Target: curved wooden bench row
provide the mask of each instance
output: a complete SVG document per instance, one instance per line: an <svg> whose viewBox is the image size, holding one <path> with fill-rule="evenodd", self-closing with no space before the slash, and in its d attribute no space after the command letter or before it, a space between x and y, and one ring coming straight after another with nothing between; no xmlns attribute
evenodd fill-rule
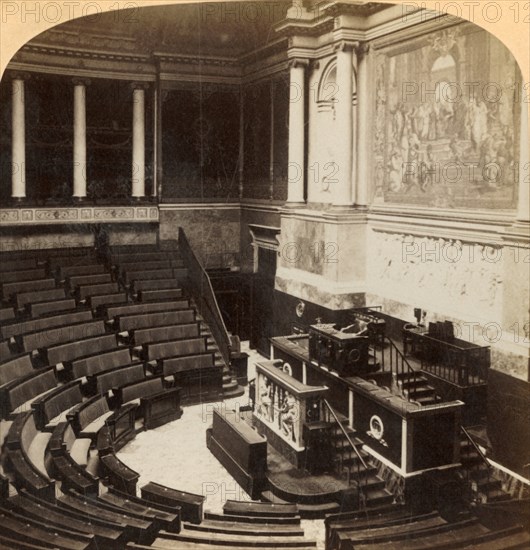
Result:
<svg viewBox="0 0 530 550"><path fill-rule="evenodd" d="M188 355L194 355L207 352L207 337L203 337L191 338L174 340L163 342L148 343L143 345L142 357L147 361L154 361L171 357L176 357Z"/></svg>
<svg viewBox="0 0 530 550"><path fill-rule="evenodd" d="M116 269L120 271L122 274L140 271L154 270L172 268L184 267L184 260L167 258L169 259L151 261L133 262L124 262L119 264L115 264Z"/></svg>
<svg viewBox="0 0 530 550"><path fill-rule="evenodd" d="M168 388L164 383L162 377L151 377L141 381L129 384L116 388L115 393L116 399L119 406L132 402L139 404L137 415L138 418L143 418L145 429L151 429L181 417L182 413L180 402L180 388Z"/></svg>
<svg viewBox="0 0 530 550"><path fill-rule="evenodd" d="M131 285L133 292L152 290L172 289L179 288L181 283L188 275L187 269L183 268L182 269L174 270L174 277L161 279L147 279L135 280Z"/></svg>
<svg viewBox="0 0 530 550"><path fill-rule="evenodd" d="M49 329L92 320L93 316L91 310L76 311L39 317L39 318L15 322L3 325L0 329L0 336L3 338L19 337L23 335L27 335Z"/></svg>
<svg viewBox="0 0 530 550"><path fill-rule="evenodd" d="M6 271L0 272L0 284L15 282L20 281L27 281L43 279L46 277L46 272L44 268L40 267L41 268L22 269L18 268L12 271Z"/></svg>
<svg viewBox="0 0 530 550"><path fill-rule="evenodd" d="M117 544L122 545L126 543L125 529L120 526L106 524L80 514L76 514L70 511L60 507L53 503L33 497L33 499L24 490L17 495L13 496L4 504L28 518L37 519L46 517L46 523L50 528L59 527L66 525L72 530L81 533L90 534L94 535L99 548L115 547Z"/></svg>
<svg viewBox="0 0 530 550"><path fill-rule="evenodd" d="M9 345L9 341L5 340L4 341L0 341L0 362L4 362L12 357L12 353Z"/></svg>
<svg viewBox="0 0 530 550"><path fill-rule="evenodd" d="M26 304L44 302L66 298L65 288L51 288L47 290L34 290L27 292L16 294L15 303L17 308L19 309L23 308Z"/></svg>
<svg viewBox="0 0 530 550"><path fill-rule="evenodd" d="M198 495L180 491L152 482L141 487L141 497L146 501L167 506L176 510L180 509L181 520L193 523L201 523L203 516L203 507L205 499L204 495Z"/></svg>
<svg viewBox="0 0 530 550"><path fill-rule="evenodd" d="M84 321L76 323L22 335L17 338L21 351L31 352L30 351L45 349L55 345L71 342L90 337L102 335L106 333L105 325L103 320L94 320L90 321Z"/></svg>
<svg viewBox="0 0 530 550"><path fill-rule="evenodd" d="M70 291L74 292L79 286L92 285L107 283L112 283L112 277L110 273L98 273L96 274L83 274L72 276L68 276L65 280L65 284Z"/></svg>
<svg viewBox="0 0 530 550"><path fill-rule="evenodd" d="M144 344L186 338L196 337L200 335L200 322L192 322L194 323L170 324L158 326L153 328L135 329L129 332L133 346L141 346Z"/></svg>
<svg viewBox="0 0 530 550"><path fill-rule="evenodd" d="M18 270L33 269L37 268L37 261L35 258L31 258L9 259L9 255L2 253L0 257L0 272L5 272Z"/></svg>
<svg viewBox="0 0 530 550"><path fill-rule="evenodd" d="M57 388L33 401L31 405L34 411L35 421L37 429L41 430L55 425L65 420L67 412L82 401L81 384L79 381L74 381Z"/></svg>
<svg viewBox="0 0 530 550"><path fill-rule="evenodd" d="M118 387L141 381L145 379L145 371L143 363L133 363L113 368L94 375L89 376L87 385L89 394L95 394L102 395Z"/></svg>
<svg viewBox="0 0 530 550"><path fill-rule="evenodd" d="M0 401L3 418L5 418L12 412L22 405L32 400L57 386L57 379L53 368L44 368L36 371L30 375L21 379L16 379L0 388Z"/></svg>
<svg viewBox="0 0 530 550"><path fill-rule="evenodd" d="M192 309L186 309L182 308L178 310L170 310L145 313L140 313L129 315L118 315L115 319L115 329L121 332L174 324L191 323L195 321L195 311Z"/></svg>
<svg viewBox="0 0 530 550"><path fill-rule="evenodd" d="M0 386L7 384L21 378L34 374L34 368L30 354L22 354L15 357L12 357L7 360L0 363Z"/></svg>
<svg viewBox="0 0 530 550"><path fill-rule="evenodd" d="M59 279L63 280L69 277L73 277L81 275L93 275L103 273L106 271L106 267L102 264L96 263L89 264L82 265L58 266L56 269L56 275Z"/></svg>
<svg viewBox="0 0 530 550"><path fill-rule="evenodd" d="M109 370L114 368L131 364L132 360L129 348L120 348L116 347L113 349L104 351L80 358L73 361L66 362L65 366L68 370L69 376L74 379L85 377L93 376L104 371Z"/></svg>
<svg viewBox="0 0 530 550"><path fill-rule="evenodd" d="M48 290L56 288L56 281L52 278L43 278L29 281L17 281L9 283L5 283L1 285L2 296L4 300L9 300L14 294Z"/></svg>
<svg viewBox="0 0 530 550"><path fill-rule="evenodd" d="M92 295L87 299L87 303L91 309L96 310L99 316L102 307L106 307L112 304L127 304L128 298L127 293L123 292L119 292L115 293L96 295Z"/></svg>
<svg viewBox="0 0 530 550"><path fill-rule="evenodd" d="M59 299L41 302L31 303L25 304L25 308L30 317L34 318L56 312L65 312L76 309L76 303L74 298L64 298L63 299Z"/></svg>
<svg viewBox="0 0 530 550"><path fill-rule="evenodd" d="M164 300L168 301L177 299L182 297L182 289L178 288L169 288L167 289L145 290L138 291L137 296L137 302L143 303L154 302Z"/></svg>
<svg viewBox="0 0 530 550"><path fill-rule="evenodd" d="M25 488L31 492L49 498L53 498L55 491L55 484L46 471L44 460L45 448L52 434L47 434L37 431L32 411L17 415L12 424L5 441L7 461L13 472L16 486Z"/></svg>
<svg viewBox="0 0 530 550"><path fill-rule="evenodd" d="M80 534L69 529L65 525L49 527L44 518L32 519L5 508L1 506L0 511L0 520L2 527L2 534L0 538L6 535L5 541L13 540L17 542L10 548L21 548L20 542L36 544L35 548L52 548L64 550L97 550L94 534Z"/></svg>
<svg viewBox="0 0 530 550"><path fill-rule="evenodd" d="M15 312L13 308L11 307L2 307L0 310L0 323L4 324L5 323L7 322L15 319Z"/></svg>
<svg viewBox="0 0 530 550"><path fill-rule="evenodd" d="M111 283L90 284L86 284L77 286L75 293L76 298L79 300L84 300L90 297L99 295L106 294L118 293L120 290L117 282L109 282Z"/></svg>
<svg viewBox="0 0 530 550"><path fill-rule="evenodd" d="M106 317L110 320L118 316L123 316L130 315L151 313L159 311L171 311L185 309L189 309L189 300L175 300L170 302L165 301L157 302L153 302L145 304L141 303L131 303L116 305L102 307L101 312L102 316Z"/></svg>
<svg viewBox="0 0 530 550"><path fill-rule="evenodd" d="M48 365L56 365L61 362L65 364L74 360L87 356L92 355L117 348L117 339L115 334L111 333L99 336L84 338L74 341L51 346L41 351L41 354Z"/></svg>

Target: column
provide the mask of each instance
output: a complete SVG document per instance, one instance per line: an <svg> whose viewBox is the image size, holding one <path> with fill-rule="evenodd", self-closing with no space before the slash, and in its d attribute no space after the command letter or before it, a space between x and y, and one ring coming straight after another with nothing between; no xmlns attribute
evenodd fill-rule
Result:
<svg viewBox="0 0 530 550"><path fill-rule="evenodd" d="M133 84L133 118L132 171L132 197L137 200L145 196L145 84Z"/></svg>
<svg viewBox="0 0 530 550"><path fill-rule="evenodd" d="M287 205L295 205L304 203L305 154L305 71L308 61L299 59L293 59L290 64L289 125L288 162L288 192Z"/></svg>
<svg viewBox="0 0 530 550"><path fill-rule="evenodd" d="M23 200L26 196L25 132L25 85L26 75L15 74L13 78L12 83L12 188L11 197L15 200Z"/></svg>
<svg viewBox="0 0 530 550"><path fill-rule="evenodd" d="M355 44L342 41L336 46L337 58L336 80L337 86L336 107L337 170L336 177L338 181L333 190L333 205L341 208L352 206L355 193L352 178L353 146L353 52Z"/></svg>
<svg viewBox="0 0 530 550"><path fill-rule="evenodd" d="M368 118L370 102L368 88L369 90L368 62L369 44L365 42L361 42L356 49L357 57L357 105L356 109L357 115L357 139L356 150L357 154L356 165L357 172L356 177L356 189L355 202L356 206L366 207L368 203L368 184L369 180L368 173L369 143L368 137L370 134L368 126Z"/></svg>
<svg viewBox="0 0 530 550"><path fill-rule="evenodd" d="M74 110L73 133L73 195L74 199L81 200L85 199L87 195L86 149L86 87L90 82L86 80L74 79Z"/></svg>
<svg viewBox="0 0 530 550"><path fill-rule="evenodd" d="M528 93L523 87L521 98L521 112L520 135L520 153L519 166L518 189L518 201L517 222L530 223L530 187L528 183L528 179L530 170L529 146L528 111Z"/></svg>
<svg viewBox="0 0 530 550"><path fill-rule="evenodd" d="M243 199L244 187L244 126L245 122L244 113L244 96L243 87L241 87L239 99L240 103L239 136L239 170L238 174L239 178L238 183L238 193L239 199Z"/></svg>

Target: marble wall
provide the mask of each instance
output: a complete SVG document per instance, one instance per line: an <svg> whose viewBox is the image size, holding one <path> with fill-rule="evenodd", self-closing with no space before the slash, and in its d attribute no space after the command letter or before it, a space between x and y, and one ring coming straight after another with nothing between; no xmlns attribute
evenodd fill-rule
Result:
<svg viewBox="0 0 530 550"><path fill-rule="evenodd" d="M159 234L161 240L178 239L178 228L182 227L195 253L205 268L231 267L240 265L240 210L238 204L233 207L228 205L221 207L211 206L207 208L196 208L183 206L162 208L160 212L160 223Z"/></svg>

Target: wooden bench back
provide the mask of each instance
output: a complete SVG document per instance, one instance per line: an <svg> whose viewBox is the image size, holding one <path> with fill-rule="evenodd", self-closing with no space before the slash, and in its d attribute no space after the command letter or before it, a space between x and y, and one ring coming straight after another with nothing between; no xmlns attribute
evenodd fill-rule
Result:
<svg viewBox="0 0 530 550"><path fill-rule="evenodd" d="M55 365L61 362L69 362L75 359L113 349L117 347L116 334L107 334L100 336L87 338L83 340L61 344L47 348L45 354L49 365Z"/></svg>
<svg viewBox="0 0 530 550"><path fill-rule="evenodd" d="M199 354L203 353L207 351L206 337L200 337L189 339L177 340L166 342L161 342L144 345L146 359L150 361L165 358Z"/></svg>
<svg viewBox="0 0 530 550"><path fill-rule="evenodd" d="M92 376L98 373L131 363L132 359L128 348L121 348L105 353L98 354L77 360L72 363L72 378L79 378L85 376Z"/></svg>
<svg viewBox="0 0 530 550"><path fill-rule="evenodd" d="M30 354L26 354L17 357L4 363L0 364L0 385L2 385L15 380L20 377L22 377L32 373L34 370Z"/></svg>

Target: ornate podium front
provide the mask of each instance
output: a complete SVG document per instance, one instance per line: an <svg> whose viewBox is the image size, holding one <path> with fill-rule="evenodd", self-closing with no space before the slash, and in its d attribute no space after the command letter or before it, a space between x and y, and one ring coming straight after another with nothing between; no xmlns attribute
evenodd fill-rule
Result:
<svg viewBox="0 0 530 550"><path fill-rule="evenodd" d="M288 460L297 467L301 467L310 457L306 457L307 443L305 439L308 432L304 427L321 421L323 417L322 412L322 399L328 391L327 386L308 386L298 381L287 372L288 368L283 369L283 361L270 361L256 364L256 386L255 405L253 418L259 432L267 437L268 441Z"/></svg>

